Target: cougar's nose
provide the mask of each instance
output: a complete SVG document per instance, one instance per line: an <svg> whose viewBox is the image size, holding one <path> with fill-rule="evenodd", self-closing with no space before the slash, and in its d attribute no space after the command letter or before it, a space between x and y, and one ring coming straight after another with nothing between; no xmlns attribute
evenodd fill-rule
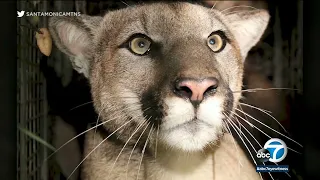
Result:
<svg viewBox="0 0 320 180"><path fill-rule="evenodd" d="M203 100L205 96L214 92L218 86L218 79L214 78L209 77L211 78L199 79L191 79L185 78L177 80L175 86L175 94L181 97L190 99L191 103L196 102L200 103Z"/></svg>

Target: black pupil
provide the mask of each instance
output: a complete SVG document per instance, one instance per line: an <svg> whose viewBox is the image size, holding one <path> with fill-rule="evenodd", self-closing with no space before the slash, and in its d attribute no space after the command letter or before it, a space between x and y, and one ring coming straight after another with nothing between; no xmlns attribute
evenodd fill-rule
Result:
<svg viewBox="0 0 320 180"><path fill-rule="evenodd" d="M209 42L212 46L213 45L215 44L215 40L214 39L210 39Z"/></svg>
<svg viewBox="0 0 320 180"><path fill-rule="evenodd" d="M138 44L139 47L142 48L146 45L145 44L143 41L140 41Z"/></svg>

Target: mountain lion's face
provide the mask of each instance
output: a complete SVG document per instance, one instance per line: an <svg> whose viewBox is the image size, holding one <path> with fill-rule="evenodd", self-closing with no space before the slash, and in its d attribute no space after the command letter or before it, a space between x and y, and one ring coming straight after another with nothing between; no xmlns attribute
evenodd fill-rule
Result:
<svg viewBox="0 0 320 180"><path fill-rule="evenodd" d="M268 23L269 15L263 11L254 11L225 15L217 11L200 6L184 3L167 4L157 3L147 5L132 7L108 13L103 17L91 17L82 15L81 17L55 17L50 20L50 30L57 46L64 52L71 56L75 69L87 76L90 80L95 109L100 115L100 121L109 121L103 126L112 132L120 128L117 134L124 143L134 133L129 144L134 144L140 136L145 141L150 130L149 137L151 146L157 141L163 146L186 151L199 151L218 140L224 129L224 121L236 107L241 94L233 92L242 90L243 62L248 51L257 43Z"/></svg>

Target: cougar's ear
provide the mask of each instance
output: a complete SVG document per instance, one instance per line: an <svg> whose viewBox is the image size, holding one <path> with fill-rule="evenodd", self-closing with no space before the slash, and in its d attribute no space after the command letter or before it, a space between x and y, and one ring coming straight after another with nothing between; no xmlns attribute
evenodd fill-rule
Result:
<svg viewBox="0 0 320 180"><path fill-rule="evenodd" d="M98 27L102 21L102 17L82 15L78 17L63 17L59 16L53 17L49 19L49 30L53 40L58 49L69 56L72 63L74 69L83 74L88 78L89 74L89 66L90 62L93 58L94 42L93 42L95 31Z"/></svg>
<svg viewBox="0 0 320 180"><path fill-rule="evenodd" d="M251 10L253 11L249 11L234 13L230 14L226 16L229 22L231 30L234 35L236 40L239 45L241 53L243 60L246 58L247 54L253 46L255 46L261 38L264 32L267 27L270 17L269 13L265 10Z"/></svg>

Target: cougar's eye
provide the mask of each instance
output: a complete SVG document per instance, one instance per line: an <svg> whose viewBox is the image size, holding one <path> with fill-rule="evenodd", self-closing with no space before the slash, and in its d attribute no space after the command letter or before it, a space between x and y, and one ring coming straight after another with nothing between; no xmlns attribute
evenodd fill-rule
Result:
<svg viewBox="0 0 320 180"><path fill-rule="evenodd" d="M129 42L129 48L131 51L132 52L138 55L145 55L150 51L151 43L151 39L144 35L135 35Z"/></svg>
<svg viewBox="0 0 320 180"><path fill-rule="evenodd" d="M215 32L211 34L208 38L207 42L208 46L212 49L212 51L217 53L218 52L222 51L224 48L226 44L226 40L222 33L219 31L217 32Z"/></svg>

